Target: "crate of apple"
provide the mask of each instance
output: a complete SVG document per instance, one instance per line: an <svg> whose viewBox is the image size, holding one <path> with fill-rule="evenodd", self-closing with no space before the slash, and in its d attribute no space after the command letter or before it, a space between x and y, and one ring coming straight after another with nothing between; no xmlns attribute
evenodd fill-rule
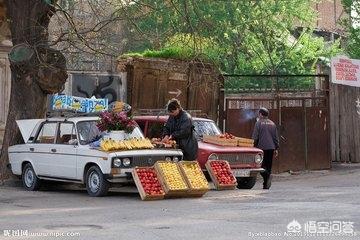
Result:
<svg viewBox="0 0 360 240"><path fill-rule="evenodd" d="M220 133L219 138L224 139L233 139L237 138L233 135L229 133L224 132L226 133L222 134L221 135Z"/></svg>
<svg viewBox="0 0 360 240"><path fill-rule="evenodd" d="M133 178L139 192L140 196L142 200L154 200L163 199L165 195L165 193L160 183L155 170L154 167L137 167L132 171Z"/></svg>
<svg viewBox="0 0 360 240"><path fill-rule="evenodd" d="M236 137L233 135L229 133L223 133L225 134L215 135L203 135L203 141L209 143L224 146L237 146L238 141Z"/></svg>
<svg viewBox="0 0 360 240"><path fill-rule="evenodd" d="M231 170L230 166L228 162L224 160L209 160L205 165L208 172L214 184L216 189L219 190L235 189L237 184L236 178L234 176Z"/></svg>

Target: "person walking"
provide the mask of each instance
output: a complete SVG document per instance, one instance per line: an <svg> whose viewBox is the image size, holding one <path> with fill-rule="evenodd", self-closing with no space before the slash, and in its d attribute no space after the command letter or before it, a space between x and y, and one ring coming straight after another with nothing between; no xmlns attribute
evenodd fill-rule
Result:
<svg viewBox="0 0 360 240"><path fill-rule="evenodd" d="M166 141L170 139L175 140L178 144L183 153L183 159L191 161L197 159L198 143L193 132L194 130L192 119L189 113L182 109L180 102L176 99L171 99L167 105L167 110L169 114L169 117L164 127L163 136L162 141Z"/></svg>
<svg viewBox="0 0 360 240"><path fill-rule="evenodd" d="M258 115L259 119L256 123L254 129L252 137L254 141L254 146L263 150L264 154L263 158L262 167L266 170L263 172L261 172L264 182L263 185L263 189L269 189L271 186L271 182L272 178L271 174L273 157L278 157L279 141L278 132L275 123L269 119L269 113L268 109L264 108L260 108Z"/></svg>

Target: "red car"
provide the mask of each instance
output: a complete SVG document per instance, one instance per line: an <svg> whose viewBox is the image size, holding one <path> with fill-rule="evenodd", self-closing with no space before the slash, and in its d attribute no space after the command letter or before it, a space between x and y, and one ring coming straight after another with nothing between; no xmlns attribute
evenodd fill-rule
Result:
<svg viewBox="0 0 360 240"><path fill-rule="evenodd" d="M238 183L238 188L245 189L250 189L255 185L257 174L265 169L260 167L263 159L263 151L254 147L235 147L223 146L202 142L202 135L218 135L222 133L213 120L202 118L193 118L193 122L195 127L195 132L199 147L198 152L198 157L197 161L205 172L205 163L209 160L227 160L230 164ZM169 116L135 116L134 119L143 131L145 136L149 138L160 138L162 134L163 128Z"/></svg>

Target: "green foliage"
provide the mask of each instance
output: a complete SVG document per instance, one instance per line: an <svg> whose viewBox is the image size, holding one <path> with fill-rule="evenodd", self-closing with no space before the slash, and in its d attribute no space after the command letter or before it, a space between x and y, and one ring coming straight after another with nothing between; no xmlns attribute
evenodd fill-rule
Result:
<svg viewBox="0 0 360 240"><path fill-rule="evenodd" d="M324 59L329 58L340 51L339 42L332 44L327 43L321 38L315 37L312 33L313 25L316 15L311 5L315 0L302 0L230 1L222 1L200 0L195 1L181 0L139 0L123 7L127 10L122 13L130 17L128 29L134 39L142 39L142 43L135 41L127 48L131 51L148 53L148 56L170 56L182 59L203 59L211 61L218 65L223 72L231 74L290 74L313 73L315 69L315 65L320 58ZM244 85L246 81L238 82L238 86ZM301 80L306 84L307 80Z"/></svg>
<svg viewBox="0 0 360 240"><path fill-rule="evenodd" d="M360 2L356 0L342 0L342 2L344 6L346 12L350 18L346 18L343 22L347 32L348 36L346 46L346 51L351 58L353 58L360 59Z"/></svg>
<svg viewBox="0 0 360 240"><path fill-rule="evenodd" d="M148 50L148 49L140 53L141 52L132 52L125 54L122 55L121 58L132 57L141 57L160 58L170 58L175 59L188 60L189 58L187 55L187 53L181 50L183 49L175 47L174 47L170 47L168 48L164 48L160 50Z"/></svg>
<svg viewBox="0 0 360 240"><path fill-rule="evenodd" d="M209 62L218 62L219 53L218 52L218 47L215 42L208 38L191 36L190 34L178 34L171 37L165 42L164 46L159 50L150 50L148 49L141 52L132 52L122 55L121 57L142 57L165 58L169 58L185 60L197 60Z"/></svg>

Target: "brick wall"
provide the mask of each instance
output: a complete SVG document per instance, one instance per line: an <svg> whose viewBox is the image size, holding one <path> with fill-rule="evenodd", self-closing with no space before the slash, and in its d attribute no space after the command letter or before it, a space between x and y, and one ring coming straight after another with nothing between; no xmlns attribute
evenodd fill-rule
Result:
<svg viewBox="0 0 360 240"><path fill-rule="evenodd" d="M346 15L342 6L341 0L323 0L313 6L315 10L317 10L318 14L318 18L316 22L316 27L319 29L328 30L326 31L342 32L342 27L339 22L341 18L346 17Z"/></svg>

